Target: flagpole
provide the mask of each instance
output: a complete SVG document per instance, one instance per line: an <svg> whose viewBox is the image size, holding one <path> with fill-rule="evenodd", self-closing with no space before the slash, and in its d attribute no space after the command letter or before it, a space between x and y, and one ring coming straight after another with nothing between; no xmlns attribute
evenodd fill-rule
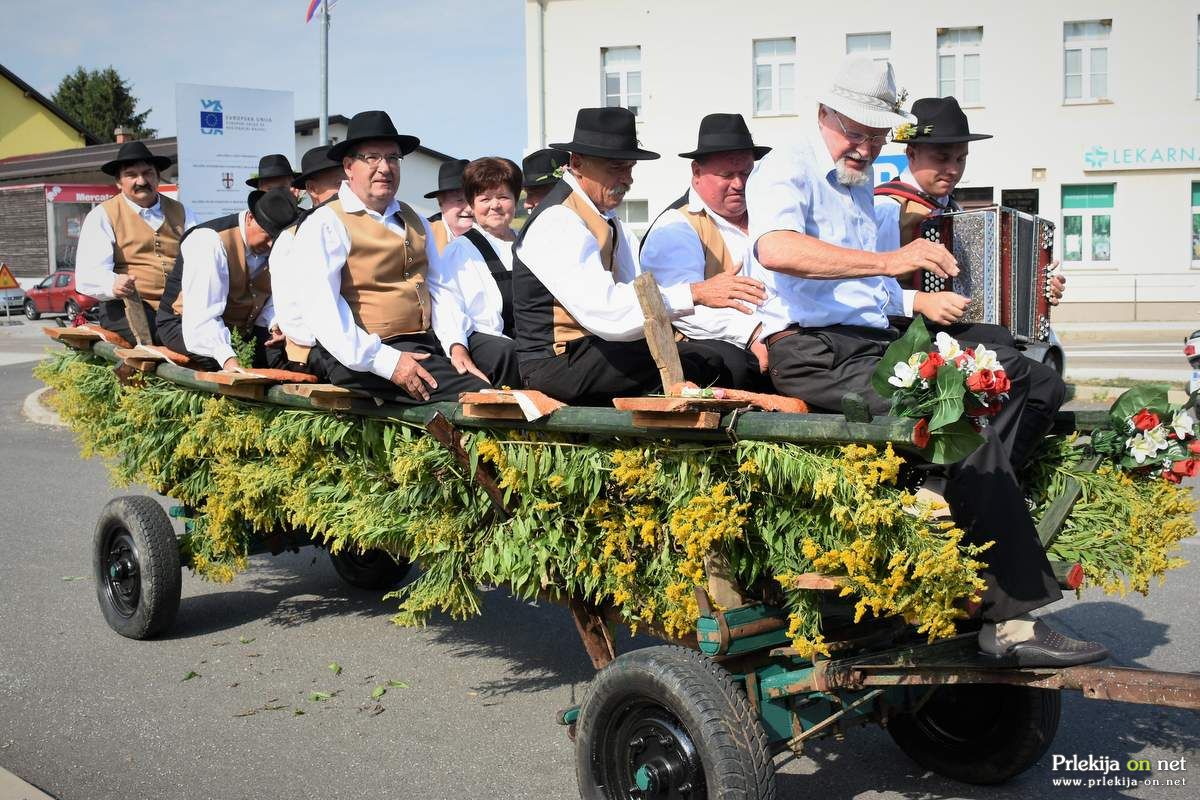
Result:
<svg viewBox="0 0 1200 800"><path fill-rule="evenodd" d="M321 74L319 136L319 144L324 145L329 144L328 131L328 61L329 25L328 0L321 0Z"/></svg>

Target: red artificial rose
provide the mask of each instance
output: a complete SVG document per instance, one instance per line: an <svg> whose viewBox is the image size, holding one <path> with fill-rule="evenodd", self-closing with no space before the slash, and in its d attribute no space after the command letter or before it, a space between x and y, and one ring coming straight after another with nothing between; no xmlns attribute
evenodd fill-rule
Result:
<svg viewBox="0 0 1200 800"><path fill-rule="evenodd" d="M1132 421L1135 428L1140 431L1148 431L1157 427L1161 423L1158 415L1144 408L1132 417Z"/></svg>
<svg viewBox="0 0 1200 800"><path fill-rule="evenodd" d="M993 371L994 381L994 385L991 390L991 394L996 395L1007 394L1011 389L1011 382L1004 369Z"/></svg>
<svg viewBox="0 0 1200 800"><path fill-rule="evenodd" d="M1200 471L1200 462L1195 459L1190 458L1176 461L1172 464L1171 471L1178 476L1195 477Z"/></svg>
<svg viewBox="0 0 1200 800"><path fill-rule="evenodd" d="M928 354L927 358L921 365L919 369L919 375L922 379L929 380L935 380L937 371L945 362L944 358L938 352L933 352Z"/></svg>
<svg viewBox="0 0 1200 800"><path fill-rule="evenodd" d="M930 439L929 425L927 419L921 418L915 425L913 431L913 443L917 448L922 449L928 446Z"/></svg>
<svg viewBox="0 0 1200 800"><path fill-rule="evenodd" d="M1188 451L1193 454L1200 454L1200 439L1193 439L1188 442Z"/></svg>
<svg viewBox="0 0 1200 800"><path fill-rule="evenodd" d="M968 347L963 350L966 355L973 359L975 358L975 353L974 348Z"/></svg>
<svg viewBox="0 0 1200 800"><path fill-rule="evenodd" d="M1181 476L1169 470L1164 470L1161 475L1163 479L1175 484L1179 484L1181 481Z"/></svg>
<svg viewBox="0 0 1200 800"><path fill-rule="evenodd" d="M966 388L973 392L995 392L995 376L992 370L986 369L979 369L969 376L966 381Z"/></svg>

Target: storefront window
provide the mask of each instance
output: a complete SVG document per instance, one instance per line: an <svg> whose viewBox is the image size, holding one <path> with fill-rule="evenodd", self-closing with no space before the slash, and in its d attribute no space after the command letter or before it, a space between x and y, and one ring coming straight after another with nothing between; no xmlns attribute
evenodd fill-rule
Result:
<svg viewBox="0 0 1200 800"><path fill-rule="evenodd" d="M1191 186L1191 213L1192 226L1191 224L1192 235L1191 240L1192 260L1196 262L1200 262L1200 182L1193 182Z"/></svg>
<svg viewBox="0 0 1200 800"><path fill-rule="evenodd" d="M1115 184L1093 184L1089 185L1066 185L1062 187L1062 260L1066 265L1088 266L1104 266L1112 260L1112 223Z"/></svg>
<svg viewBox="0 0 1200 800"><path fill-rule="evenodd" d="M92 203L54 203L55 249L55 261L57 269L74 269L80 229L84 218L93 207Z"/></svg>

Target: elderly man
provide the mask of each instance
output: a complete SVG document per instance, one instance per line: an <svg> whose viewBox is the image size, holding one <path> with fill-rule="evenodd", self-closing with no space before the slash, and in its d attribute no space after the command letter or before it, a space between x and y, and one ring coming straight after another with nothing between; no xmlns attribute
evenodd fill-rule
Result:
<svg viewBox="0 0 1200 800"><path fill-rule="evenodd" d="M244 182L252 188L267 191L276 188L286 188L292 193L295 200L299 200L300 192L293 184L299 174L294 172L289 160L284 154L270 154L260 158L257 173Z"/></svg>
<svg viewBox="0 0 1200 800"><path fill-rule="evenodd" d="M317 375L333 383L367 392L385 401L408 404L457 399L460 392L484 389L489 385L462 344L453 344L448 355L432 332L433 313L461 313L459 302L442 284L440 260L429 225L411 207L396 200L402 156L417 148L418 138L400 134L384 111L365 111L354 116L349 125L346 139L330 148L329 158L340 161L346 177L335 198L315 210L297 230L285 269L295 269L300 280L301 316L316 342L307 356L307 366Z"/></svg>
<svg viewBox="0 0 1200 800"><path fill-rule="evenodd" d="M98 323L132 343L136 340L126 318L125 299L140 298L152 337L155 333L154 320L168 275L174 265L182 235L197 222L180 203L159 193L160 173L172 163L170 158L153 155L142 141L123 143L114 159L102 165L101 170L115 179L121 193L91 209L81 225L76 260L76 284L78 291L101 300Z"/></svg>
<svg viewBox="0 0 1200 800"><path fill-rule="evenodd" d="M871 166L893 127L910 119L901 111L890 64L848 59L819 105L816 129L804 141L776 150L762 160L750 180L747 195L755 257L768 271L769 300L761 310L769 348L770 374L777 388L825 409L838 409L843 392L858 392L877 413L887 412L890 403L871 390L870 377L885 349L899 334L888 322L889 303L898 289L895 279L923 269L948 277L958 273L954 258L941 246L918 238L893 252L877 253ZM1028 613L1061 598L1061 592L1039 541L1012 466L1013 447L1030 386L1028 361L1010 348L995 348L1013 383L1009 400L985 431L985 443L950 471L946 496L956 522L966 530L969 543L995 542L987 552L981 610L984 623L978 637L980 650L1003 664L1063 666L1099 660L1108 652L1099 644L1068 639Z"/></svg>
<svg viewBox="0 0 1200 800"><path fill-rule="evenodd" d="M527 386L571 404L604 405L617 396L642 394L661 387L659 372L643 334L644 317L632 281L639 269L636 240L622 225L614 212L632 185L632 169L637 161L658 158L658 154L638 147L634 115L627 108L584 108L578 112L573 141L550 146L570 152L569 167L523 228L514 247L513 292L515 335L521 374ZM691 313L697 304L728 308L736 302L727 292L703 283L662 288L663 303L674 319ZM678 344L685 378L709 386L721 376L721 359L687 341Z"/></svg>
<svg viewBox="0 0 1200 800"><path fill-rule="evenodd" d="M245 210L197 225L186 233L180 245L180 255L167 281L157 316L158 331L165 347L189 355L202 370L238 370L244 367L281 367L284 360L281 348L267 346L271 324L269 302L272 281L266 260L274 239L297 218L299 212L289 187L278 187L268 192L257 190L250 193ZM232 331L255 345L253 363L243 364L235 354Z"/></svg>
<svg viewBox="0 0 1200 800"><path fill-rule="evenodd" d="M706 282L729 282L729 276L747 276L754 267L749 260L748 215L745 200L745 185L756 161L771 151L769 147L756 146L741 114L710 114L701 121L696 149L679 155L691 160L691 188L657 218L643 239L640 255L642 268L651 272L661 286ZM755 280L736 298L741 302L732 308L710 309L699 306L692 315L675 321L675 330L698 346L707 348L723 360L726 371L721 383L732 388L758 389L763 382L762 372L766 365L766 348L757 337L762 325L754 311L765 295L761 294L762 282Z"/></svg>
<svg viewBox="0 0 1200 800"><path fill-rule="evenodd" d="M424 195L426 199L437 199L439 211L427 219L431 223L438 254L442 253L449 241L465 233L475 222L463 188L463 172L469 162L463 158L444 162L439 166L438 188Z"/></svg>
<svg viewBox="0 0 1200 800"><path fill-rule="evenodd" d="M539 205L549 191L561 178L567 164L568 153L550 148L545 148L527 155L523 160L522 165L524 197L523 204L525 210L530 213Z"/></svg>

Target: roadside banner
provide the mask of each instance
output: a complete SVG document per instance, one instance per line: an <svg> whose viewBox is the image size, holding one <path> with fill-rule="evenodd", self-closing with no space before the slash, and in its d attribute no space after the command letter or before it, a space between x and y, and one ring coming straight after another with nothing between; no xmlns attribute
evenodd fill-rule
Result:
<svg viewBox="0 0 1200 800"><path fill-rule="evenodd" d="M250 188L244 182L256 174L259 157L280 152L295 162L294 98L293 92L177 83L176 89L179 198L201 222L244 209Z"/></svg>

